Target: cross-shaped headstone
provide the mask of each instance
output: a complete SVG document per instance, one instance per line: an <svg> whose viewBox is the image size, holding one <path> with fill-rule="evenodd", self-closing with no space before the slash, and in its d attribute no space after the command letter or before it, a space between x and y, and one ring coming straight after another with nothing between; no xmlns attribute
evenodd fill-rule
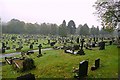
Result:
<svg viewBox="0 0 120 80"><path fill-rule="evenodd" d="M39 49L39 53L37 57L38 57L42 56L41 52L41 48L42 46L40 43L38 47Z"/></svg>
<svg viewBox="0 0 120 80"><path fill-rule="evenodd" d="M81 41L81 51L83 49L83 45L85 41L83 38Z"/></svg>

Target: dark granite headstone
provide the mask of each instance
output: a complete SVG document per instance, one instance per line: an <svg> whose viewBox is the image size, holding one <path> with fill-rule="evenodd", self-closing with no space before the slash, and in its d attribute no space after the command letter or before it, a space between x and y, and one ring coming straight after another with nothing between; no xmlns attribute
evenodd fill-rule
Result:
<svg viewBox="0 0 120 80"><path fill-rule="evenodd" d="M82 61L81 63L80 61L79 68L79 77L83 77L87 76L88 68L88 61Z"/></svg>
<svg viewBox="0 0 120 80"><path fill-rule="evenodd" d="M51 42L50 45L53 46L57 43L55 42Z"/></svg>
<svg viewBox="0 0 120 80"><path fill-rule="evenodd" d="M74 77L81 80L85 79L83 78L86 77L88 72L88 61L84 60L85 61L80 62L79 67L79 71L76 73L79 75L75 76Z"/></svg>
<svg viewBox="0 0 120 80"><path fill-rule="evenodd" d="M23 71L30 70L34 68L35 68L34 60L32 58L28 58L24 60L23 63Z"/></svg>
<svg viewBox="0 0 120 80"><path fill-rule="evenodd" d="M33 44L30 44L30 49L33 49Z"/></svg>
<svg viewBox="0 0 120 80"><path fill-rule="evenodd" d="M76 41L78 44L79 42L79 36Z"/></svg>
<svg viewBox="0 0 120 80"><path fill-rule="evenodd" d="M48 44L50 44L50 40L48 38Z"/></svg>
<svg viewBox="0 0 120 80"><path fill-rule="evenodd" d="M91 67L92 72L94 70L95 70L100 67L100 59L96 59L95 62L95 66Z"/></svg>
<svg viewBox="0 0 120 80"><path fill-rule="evenodd" d="M112 41L109 41L109 44L112 45Z"/></svg>
<svg viewBox="0 0 120 80"><path fill-rule="evenodd" d="M38 47L39 49L39 53L37 57L38 57L42 56L41 52L41 48L42 46L40 43Z"/></svg>
<svg viewBox="0 0 120 80"><path fill-rule="evenodd" d="M104 43L103 41L99 43L99 48L100 46L99 50L104 50L105 48L105 41Z"/></svg>
<svg viewBox="0 0 120 80"><path fill-rule="evenodd" d="M2 48L2 53L5 53L5 48Z"/></svg>
<svg viewBox="0 0 120 80"><path fill-rule="evenodd" d="M77 53L77 54L84 55L85 55L84 51L83 50L83 45L85 41L84 40L83 38L81 41L81 48Z"/></svg>
<svg viewBox="0 0 120 80"><path fill-rule="evenodd" d="M5 48L6 47L4 42L2 42L2 48Z"/></svg>

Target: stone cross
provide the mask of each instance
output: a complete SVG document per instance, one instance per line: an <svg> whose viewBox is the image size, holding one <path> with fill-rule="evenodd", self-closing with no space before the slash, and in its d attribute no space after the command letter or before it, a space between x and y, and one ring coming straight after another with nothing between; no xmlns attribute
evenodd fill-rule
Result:
<svg viewBox="0 0 120 80"><path fill-rule="evenodd" d="M41 53L41 49L42 45L41 44L38 46L39 50L39 56Z"/></svg>
<svg viewBox="0 0 120 80"><path fill-rule="evenodd" d="M81 51L83 49L83 45L85 41L83 38L81 41Z"/></svg>

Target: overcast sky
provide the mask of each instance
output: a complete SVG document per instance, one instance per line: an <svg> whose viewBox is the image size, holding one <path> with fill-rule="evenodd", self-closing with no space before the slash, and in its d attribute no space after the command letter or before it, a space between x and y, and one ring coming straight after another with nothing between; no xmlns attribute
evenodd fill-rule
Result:
<svg viewBox="0 0 120 80"><path fill-rule="evenodd" d="M93 26L91 25L100 26L100 22L97 21L97 14L96 16L92 14L95 12L95 8L91 6L95 3L96 0L1 0L0 3L0 16L2 19L2 21L8 21L14 18L22 21L34 23L36 22L40 24L41 23L45 23L43 22L50 23L55 23L59 25L60 24L64 21L62 20L66 20L67 24L69 22L67 21L73 20L76 24L76 28L80 24L84 25L83 24L87 23L89 27Z"/></svg>

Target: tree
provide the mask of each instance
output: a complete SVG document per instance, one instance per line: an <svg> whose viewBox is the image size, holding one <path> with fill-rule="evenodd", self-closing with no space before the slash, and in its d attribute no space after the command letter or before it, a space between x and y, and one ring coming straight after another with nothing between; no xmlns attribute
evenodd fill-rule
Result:
<svg viewBox="0 0 120 80"><path fill-rule="evenodd" d="M24 27L25 23L22 21L20 21L16 19L13 19L7 23L8 34L9 33L16 33L17 34L24 33Z"/></svg>
<svg viewBox="0 0 120 80"><path fill-rule="evenodd" d="M51 24L50 33L52 35L56 35L57 33L57 24Z"/></svg>
<svg viewBox="0 0 120 80"><path fill-rule="evenodd" d="M80 28L82 27L81 23L76 30L76 32L79 36L80 34Z"/></svg>
<svg viewBox="0 0 120 80"><path fill-rule="evenodd" d="M68 28L68 33L71 34L75 34L76 30L76 26L73 20L70 20L68 23L67 30Z"/></svg>
<svg viewBox="0 0 120 80"><path fill-rule="evenodd" d="M87 24L83 24L85 25L81 26L80 31L80 35L84 35L85 36L89 35L89 28Z"/></svg>
<svg viewBox="0 0 120 80"><path fill-rule="evenodd" d="M67 32L66 21L64 19L63 22L59 27L59 35L63 37L66 37L67 36Z"/></svg>
<svg viewBox="0 0 120 80"><path fill-rule="evenodd" d="M94 6L96 9L96 15L97 13L100 20L101 20L101 24L103 27L103 29L105 29L109 31L113 31L116 27L116 26L118 23L119 21L120 23L120 1L118 0L110 0L106 1L100 0L102 1L97 1Z"/></svg>

